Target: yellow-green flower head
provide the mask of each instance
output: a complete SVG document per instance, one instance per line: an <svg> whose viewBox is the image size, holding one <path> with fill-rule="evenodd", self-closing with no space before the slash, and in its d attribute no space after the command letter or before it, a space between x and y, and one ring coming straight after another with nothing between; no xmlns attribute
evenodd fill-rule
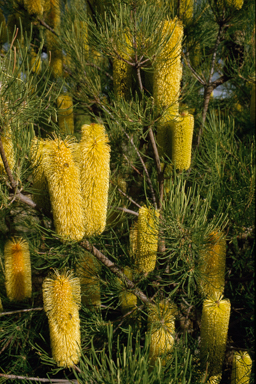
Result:
<svg viewBox="0 0 256 384"><path fill-rule="evenodd" d="M175 304L163 301L158 305L150 305L148 309L148 331L152 330L151 331L151 339L149 352L149 356L151 365L153 365L157 359L163 355L168 354L172 351L174 343L175 323L175 316L177 313L177 308ZM165 363L163 360L163 364Z"/></svg>
<svg viewBox="0 0 256 384"><path fill-rule="evenodd" d="M139 272L148 273L154 270L156 262L157 256L158 243L159 221L159 212L158 212L152 208L148 208L144 206L139 209L139 214L137 228L138 231L137 236L137 251L135 257L135 266Z"/></svg>
<svg viewBox="0 0 256 384"><path fill-rule="evenodd" d="M65 272L61 274L56 270L54 275L44 280L42 288L43 292L44 309L48 318L52 351L52 355L58 366L63 367L71 367L79 361L80 350L81 342L80 327L79 310L81 302L80 285L79 278L74 277L71 272Z"/></svg>
<svg viewBox="0 0 256 384"><path fill-rule="evenodd" d="M4 248L5 268L5 283L7 295L10 300L22 300L26 298L30 298L32 293L31 268L29 247L27 242L21 238L13 238L7 241Z"/></svg>
<svg viewBox="0 0 256 384"><path fill-rule="evenodd" d="M221 295L214 293L213 297L204 300L201 322L201 345L200 349L202 368L205 369L206 365L206 361L208 361L209 365L208 371L212 376L222 373L222 366L225 354L231 307L229 299L223 299Z"/></svg>
<svg viewBox="0 0 256 384"><path fill-rule="evenodd" d="M44 0L24 0L24 6L29 14L32 15L37 16L41 16L43 13L43 8Z"/></svg>
<svg viewBox="0 0 256 384"><path fill-rule="evenodd" d="M43 156L42 163L43 169L47 179L51 203L55 228L57 234L61 236L64 241L67 240L80 241L84 235L84 219L83 202L81 192L80 175L78 166L75 163L73 159L73 150L72 141L67 139L63 141L57 138L50 140L46 140L46 147Z"/></svg>
<svg viewBox="0 0 256 384"><path fill-rule="evenodd" d="M12 138L12 132L10 127L7 127L3 133L1 135L1 139L5 153L11 172L13 169L15 164L14 149ZM5 169L1 156L0 157L0 174L4 174L6 173Z"/></svg>
<svg viewBox="0 0 256 384"><path fill-rule="evenodd" d="M58 116L58 122L60 130L63 133L67 132L69 134L73 134L74 132L74 126L73 107L73 103L71 95L63 94L59 96L58 96L57 100Z"/></svg>
<svg viewBox="0 0 256 384"><path fill-rule="evenodd" d="M212 231L209 236L209 241L205 248L200 253L200 263L199 268L200 274L199 291L201 294L209 297L215 292L221 294L224 292L225 280L226 256L226 242L221 232L217 231Z"/></svg>
<svg viewBox="0 0 256 384"><path fill-rule="evenodd" d="M156 104L159 108L168 107L168 112L175 117L178 112L178 103L180 92L180 84L182 76L181 54L183 33L183 27L181 22L176 18L171 21L164 21L162 32L162 37L165 44L160 54L156 59L156 63L154 71L153 94Z"/></svg>
<svg viewBox="0 0 256 384"><path fill-rule="evenodd" d="M137 298L133 293L129 292L124 288L123 289L123 290L120 294L120 299L121 311L123 315L124 315L132 310L137 304ZM126 266L124 269L124 273L127 278L131 280L133 276L132 271L129 267ZM123 287L124 285L125 285L119 278L119 280Z"/></svg>
<svg viewBox="0 0 256 384"><path fill-rule="evenodd" d="M241 351L237 352L234 352L232 365L231 384L248 384L250 383L250 379L252 367L252 361L247 351Z"/></svg>
<svg viewBox="0 0 256 384"><path fill-rule="evenodd" d="M115 57L113 60L113 83L115 95L119 98L129 98L131 90L132 82L132 73L133 67L121 59L124 59L131 62L132 48L131 43L131 39L128 34L122 34L123 38L119 44L117 48L118 53L121 57Z"/></svg>
<svg viewBox="0 0 256 384"><path fill-rule="evenodd" d="M81 284L82 302L84 306L91 307L100 308L101 304L100 285L100 280L99 275L101 267L97 259L93 255L86 251L81 261L77 267L76 271L80 279Z"/></svg>
<svg viewBox="0 0 256 384"><path fill-rule="evenodd" d="M98 124L82 125L82 137L80 142L81 160L80 164L81 176L81 182L83 202L85 213L85 235L88 237L101 234L105 230L107 209L109 183L110 165L110 150L109 141L103 125Z"/></svg>

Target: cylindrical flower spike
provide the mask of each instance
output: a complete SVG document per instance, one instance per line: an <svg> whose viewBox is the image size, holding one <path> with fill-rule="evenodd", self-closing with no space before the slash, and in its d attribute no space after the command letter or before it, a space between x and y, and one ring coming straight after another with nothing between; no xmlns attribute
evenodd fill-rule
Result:
<svg viewBox="0 0 256 384"><path fill-rule="evenodd" d="M80 143L81 159L80 163L81 179L82 194L85 213L85 234L87 237L100 234L105 230L106 220L108 195L110 167L110 147L108 143L109 141L103 125L96 124L82 125L82 137Z"/></svg>
<svg viewBox="0 0 256 384"><path fill-rule="evenodd" d="M48 318L52 353L53 358L59 367L71 367L79 361L80 350L81 342L80 327L79 310L81 301L80 286L79 278L74 277L71 272L66 272L62 274L55 270L55 274L51 277L45 279L43 283L43 293L44 309Z"/></svg>
<svg viewBox="0 0 256 384"><path fill-rule="evenodd" d="M208 371L210 375L214 376L222 373L222 366L224 358L227 338L231 307L229 299L222 299L223 296L216 294L214 296L208 299L204 300L201 322L201 345L200 349L202 369L206 368L207 360L209 364Z"/></svg>
<svg viewBox="0 0 256 384"><path fill-rule="evenodd" d="M43 14L43 6L44 0L24 0L24 6L29 14L29 15L40 16Z"/></svg>
<svg viewBox="0 0 256 384"><path fill-rule="evenodd" d="M162 301L159 306L150 304L148 314L148 331L152 330L151 331L151 339L149 353L150 365L154 365L154 364L158 357L169 354L172 351L174 343L175 321L175 316L177 312L177 308L175 304ZM165 359L162 363L164 365L165 363Z"/></svg>
<svg viewBox="0 0 256 384"><path fill-rule="evenodd" d="M57 234L61 236L64 241L67 240L80 241L83 237L85 232L84 227L84 217L83 202L81 192L80 175L78 166L75 163L73 159L73 146L71 140L67 139L63 141L57 138L53 140L46 140L46 147L43 155L42 162L43 169L47 179L51 203L55 228Z"/></svg>
<svg viewBox="0 0 256 384"><path fill-rule="evenodd" d="M120 298L121 310L122 314L124 315L132 310L137 304L137 297L132 293L124 289L120 294ZM124 273L127 278L131 280L132 280L132 270L128 267L126 266L124 269ZM122 283L123 286L126 283Z"/></svg>
<svg viewBox="0 0 256 384"><path fill-rule="evenodd" d="M10 127L9 127L5 129L1 136L1 139L5 153L8 163L9 166L11 171L13 170L15 164L14 149L12 138L12 133ZM6 173L5 169L1 156L0 157L0 174L2 174Z"/></svg>
<svg viewBox="0 0 256 384"><path fill-rule="evenodd" d="M171 114L174 118L178 113L179 106L178 101L180 93L180 84L182 76L181 53L181 49L183 34L183 30L182 23L176 18L172 21L165 21L162 31L163 44L165 44L164 48L156 60L156 64L154 72L153 89L153 94L157 107L161 108L166 107L168 108L168 114Z"/></svg>
<svg viewBox="0 0 256 384"><path fill-rule="evenodd" d="M77 273L80 279L81 284L82 304L90 308L91 307L100 308L101 304L100 286L99 273L101 268L99 263L97 259L93 255L86 251L82 260L77 268Z"/></svg>
<svg viewBox="0 0 256 384"><path fill-rule="evenodd" d="M72 97L66 94L62 94L64 95L60 95L57 99L58 117L58 122L61 133L73 134L74 132L74 125L73 108L73 104Z"/></svg>
<svg viewBox="0 0 256 384"><path fill-rule="evenodd" d="M4 248L5 266L5 283L7 295L10 300L22 300L26 298L30 298L32 293L31 268L29 247L27 241L21 238L13 238L7 241Z"/></svg>
<svg viewBox="0 0 256 384"><path fill-rule="evenodd" d="M152 208L148 208L144 206L139 209L139 214L137 228L138 229L137 240L138 250L135 257L135 263L136 267L139 272L148 273L154 270L156 262L157 256L158 243L159 221L159 213Z"/></svg>
<svg viewBox="0 0 256 384"><path fill-rule="evenodd" d="M226 256L226 242L221 232L214 231L209 234L209 241L204 250L200 254L200 262L199 269L200 275L199 288L199 292L203 295L209 297L215 292L221 294L224 292L225 280Z"/></svg>
<svg viewBox="0 0 256 384"><path fill-rule="evenodd" d="M250 383L250 379L252 367L252 361L247 351L241 351L237 352L234 352L232 365L231 384L248 384Z"/></svg>

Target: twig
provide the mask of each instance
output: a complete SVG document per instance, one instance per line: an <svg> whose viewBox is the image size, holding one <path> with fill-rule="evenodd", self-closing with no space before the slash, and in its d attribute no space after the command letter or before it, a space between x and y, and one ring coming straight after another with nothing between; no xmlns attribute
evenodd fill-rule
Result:
<svg viewBox="0 0 256 384"><path fill-rule="evenodd" d="M193 75L202 85L206 85L206 83L197 73L193 68L191 65L190 61L188 57L188 53L185 55L183 52L182 55L184 59L186 64L189 68L191 71Z"/></svg>
<svg viewBox="0 0 256 384"><path fill-rule="evenodd" d="M109 207L115 210L119 210L133 215L139 216L138 212L133 211L123 207L117 207L111 206Z"/></svg>
<svg viewBox="0 0 256 384"><path fill-rule="evenodd" d="M64 384L69 383L78 384L80 383L76 380L55 379L39 378L34 377L30 377L14 375L2 374L0 372L0 377L3 377L12 380L27 380L40 382L49 383L53 383Z"/></svg>
<svg viewBox="0 0 256 384"><path fill-rule="evenodd" d="M12 41L10 46L10 50L11 50L15 40L16 40L18 34L19 28L16 28L15 36L14 37Z"/></svg>
<svg viewBox="0 0 256 384"><path fill-rule="evenodd" d="M43 307L36 307L38 308L34 308L19 310L7 312L1 312L0 315L1 316L13 314L28 312L35 311L39 311L43 310Z"/></svg>
<svg viewBox="0 0 256 384"><path fill-rule="evenodd" d="M42 25L58 37L59 35L55 32L53 28L52 28L43 20L38 17L37 18L37 19L41 25Z"/></svg>
<svg viewBox="0 0 256 384"><path fill-rule="evenodd" d="M130 161L124 153L123 155L131 167L142 177L143 177L143 176L139 170L134 166L132 165Z"/></svg>
<svg viewBox="0 0 256 384"><path fill-rule="evenodd" d="M141 206L137 203L130 197L118 187L117 186L117 190L130 201L139 208L141 208ZM111 180L111 184L112 184L116 186L112 181Z"/></svg>
<svg viewBox="0 0 256 384"><path fill-rule="evenodd" d="M95 247L92 245L86 240L84 240L84 241L80 243L80 246L90 252L107 267L117 276L123 280L126 284L127 288L131 289L133 290L133 294L137 296L140 300L146 304L150 303L151 301L142 291L138 289L132 281L128 279L122 271L111 261Z"/></svg>

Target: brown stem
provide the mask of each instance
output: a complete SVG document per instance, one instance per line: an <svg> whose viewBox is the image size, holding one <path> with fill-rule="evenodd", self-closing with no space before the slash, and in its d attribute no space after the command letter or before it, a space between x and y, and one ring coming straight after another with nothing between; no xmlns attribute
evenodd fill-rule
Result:
<svg viewBox="0 0 256 384"><path fill-rule="evenodd" d="M27 380L40 382L49 383L67 384L70 383L74 384L78 384L78 381L76 380L55 379L39 378L34 377L30 377L14 375L2 374L0 372L0 377L6 378L12 380Z"/></svg>
<svg viewBox="0 0 256 384"><path fill-rule="evenodd" d="M111 206L109 207L115 210L119 210L133 215L139 216L140 215L136 212L123 207L115 207Z"/></svg>
<svg viewBox="0 0 256 384"><path fill-rule="evenodd" d="M7 312L1 312L0 315L1 316L9 315L19 313L21 313L35 311L40 311L44 309L41 307L36 307L38 308L34 308L19 310Z"/></svg>
<svg viewBox="0 0 256 384"><path fill-rule="evenodd" d="M84 241L80 243L80 246L85 249L91 253L108 268L117 276L123 280L126 284L127 288L131 289L133 290L133 294L137 296L140 300L146 304L150 303L151 301L142 291L138 289L132 281L128 279L122 271L111 261L95 247L92 245L86 240L84 240Z"/></svg>
<svg viewBox="0 0 256 384"><path fill-rule="evenodd" d="M43 20L38 17L37 18L37 19L41 25L42 25L47 29L57 36L58 37L59 35L55 32L53 28L52 28Z"/></svg>
<svg viewBox="0 0 256 384"><path fill-rule="evenodd" d="M130 201L139 208L141 208L141 206L137 203L130 197L118 187L117 186L117 190ZM116 185L111 181L110 180L111 184Z"/></svg>

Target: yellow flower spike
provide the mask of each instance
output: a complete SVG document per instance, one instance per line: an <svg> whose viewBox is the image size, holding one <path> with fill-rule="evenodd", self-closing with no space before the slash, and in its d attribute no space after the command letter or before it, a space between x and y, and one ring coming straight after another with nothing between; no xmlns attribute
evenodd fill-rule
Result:
<svg viewBox="0 0 256 384"><path fill-rule="evenodd" d="M221 232L214 231L209 234L209 241L204 250L200 252L200 258L201 258L199 267L200 277L199 286L199 290L200 294L209 297L215 292L221 294L224 292L225 280L226 256L226 242Z"/></svg>
<svg viewBox="0 0 256 384"><path fill-rule="evenodd" d="M30 15L38 16L42 16L43 12L43 6L44 0L24 0L24 6L29 14Z"/></svg>
<svg viewBox="0 0 256 384"><path fill-rule="evenodd" d="M182 76L181 54L183 33L183 27L181 22L176 18L171 21L165 21L162 31L162 37L165 41L167 37L171 37L166 41L164 49L156 59L156 64L154 72L153 87L153 95L158 108L168 107L168 113L173 115L174 118L178 113L179 104L178 103L180 92L180 84Z"/></svg>
<svg viewBox="0 0 256 384"><path fill-rule="evenodd" d="M73 134L74 132L74 127L73 106L73 101L71 96L66 94L62 94L64 95L60 95L57 99L58 117L58 122L61 133Z"/></svg>
<svg viewBox="0 0 256 384"><path fill-rule="evenodd" d="M120 43L121 46L117 48L120 58L113 58L113 83L115 95L119 98L129 99L132 85L132 75L133 67L121 59L124 59L131 62L132 47L131 49L131 39L126 33L123 44L123 47Z"/></svg>
<svg viewBox="0 0 256 384"><path fill-rule="evenodd" d="M7 127L3 133L1 135L1 139L5 153L11 172L12 171L14 167L15 163L14 152L14 148L12 138L12 132L10 127ZM1 156L0 157L0 174L4 174L6 173L5 169Z"/></svg>
<svg viewBox="0 0 256 384"><path fill-rule="evenodd" d="M222 299L223 296L215 293L214 296L208 299L204 300L201 321L201 344L200 351L202 368L206 369L206 362L208 361L209 365L208 372L213 376L221 374L224 357L225 353L231 307L229 299Z"/></svg>
<svg viewBox="0 0 256 384"><path fill-rule="evenodd" d="M93 255L86 251L82 260L77 268L77 273L80 279L81 284L82 302L84 306L91 307L100 308L101 304L100 286L100 282L98 274L99 274L101 267L97 259Z"/></svg>
<svg viewBox="0 0 256 384"><path fill-rule="evenodd" d="M85 210L85 235L88 237L101 234L105 230L107 209L109 183L110 165L110 150L109 141L103 125L98 124L82 125L82 135L80 143L81 160L80 164L82 193L84 210Z"/></svg>
<svg viewBox="0 0 256 384"><path fill-rule="evenodd" d="M42 161L43 169L47 179L51 203L55 228L56 232L64 240L80 241L84 235L84 219L83 202L81 192L80 175L78 166L75 163L73 159L73 148L71 140L66 139L63 141L57 138L53 140L46 140L46 147Z"/></svg>
<svg viewBox="0 0 256 384"><path fill-rule="evenodd" d="M159 306L151 304L148 309L148 322L147 326L149 332L151 329L151 339L149 351L150 365L154 365L158 357L169 354L172 351L174 343L175 323L175 316L177 313L177 308L175 304L162 301ZM165 360L161 362L165 366Z"/></svg>
<svg viewBox="0 0 256 384"><path fill-rule="evenodd" d="M252 367L252 361L247 351L240 351L238 352L234 352L232 366L231 380L231 384L248 384L250 383L250 379Z"/></svg>
<svg viewBox="0 0 256 384"><path fill-rule="evenodd" d="M43 294L44 309L48 318L52 353L53 358L59 367L71 367L79 362L81 342L79 311L81 302L80 285L79 278L73 276L72 272L65 272L61 274L56 270L54 275L44 280L42 288Z"/></svg>
<svg viewBox="0 0 256 384"><path fill-rule="evenodd" d="M30 298L32 293L31 268L29 247L27 241L21 238L13 238L7 241L4 248L5 266L5 283L7 295L10 300L22 300L26 298Z"/></svg>
<svg viewBox="0 0 256 384"><path fill-rule="evenodd" d="M121 311L123 315L124 315L132 310L137 304L137 298L133 293L129 292L125 289L120 293L120 299ZM133 276L132 271L129 267L126 266L124 269L124 273L127 278L131 280ZM126 284L119 279L121 284L124 286Z"/></svg>
<svg viewBox="0 0 256 384"><path fill-rule="evenodd" d="M250 109L250 118L252 123L255 124L255 98L256 92L255 83L253 83L252 88L251 94Z"/></svg>

